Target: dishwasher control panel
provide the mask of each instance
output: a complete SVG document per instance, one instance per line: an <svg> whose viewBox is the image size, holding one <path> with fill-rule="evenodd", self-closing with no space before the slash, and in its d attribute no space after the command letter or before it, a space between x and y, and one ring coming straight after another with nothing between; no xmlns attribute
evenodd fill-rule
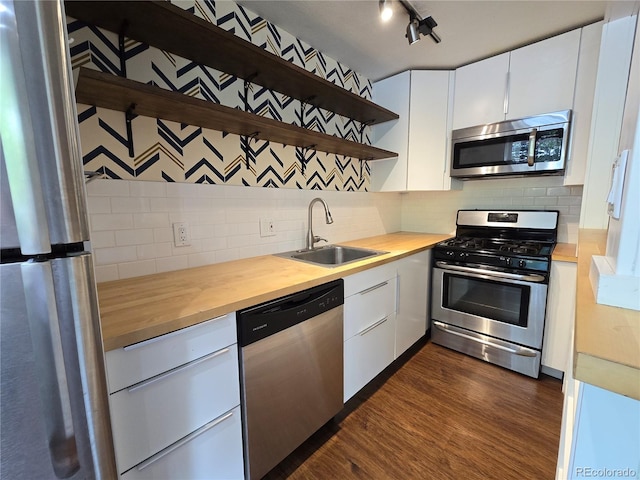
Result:
<svg viewBox="0 0 640 480"><path fill-rule="evenodd" d="M255 306L237 312L238 337L240 346L245 346L260 340L341 305L344 303L344 283L341 278L332 282L308 289Z"/></svg>

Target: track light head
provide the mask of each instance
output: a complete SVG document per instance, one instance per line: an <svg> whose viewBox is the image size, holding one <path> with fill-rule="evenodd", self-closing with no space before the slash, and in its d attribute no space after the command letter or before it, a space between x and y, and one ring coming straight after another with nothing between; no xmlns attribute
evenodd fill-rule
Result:
<svg viewBox="0 0 640 480"><path fill-rule="evenodd" d="M441 38L432 29L437 26L436 21L430 16L424 19L419 15L411 4L406 0L399 0L399 2L404 8L408 14L410 19L406 29L406 37L410 45L414 44L420 39L420 35L428 35L433 39L435 43L441 43ZM380 0L381 9L383 0Z"/></svg>
<svg viewBox="0 0 640 480"><path fill-rule="evenodd" d="M415 18L411 18L406 30L406 36L409 43L411 45L415 43L420 40L419 25L419 21Z"/></svg>
<svg viewBox="0 0 640 480"><path fill-rule="evenodd" d="M379 0L380 17L383 22L390 20L393 15L393 11L392 4L391 0Z"/></svg>

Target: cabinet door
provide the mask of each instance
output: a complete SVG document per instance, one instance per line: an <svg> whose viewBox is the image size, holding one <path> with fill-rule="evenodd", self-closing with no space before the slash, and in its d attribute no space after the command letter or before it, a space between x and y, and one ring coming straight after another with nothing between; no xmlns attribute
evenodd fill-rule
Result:
<svg viewBox="0 0 640 480"><path fill-rule="evenodd" d="M429 285L428 284L430 259L431 251L427 250L398 261L398 305L396 315L395 358L399 356L424 335L427 327L427 314Z"/></svg>
<svg viewBox="0 0 640 480"><path fill-rule="evenodd" d="M505 53L457 69L455 73L455 82L453 112L453 129L456 129L501 121L505 119L505 96L507 80L507 73L509 69L509 53Z"/></svg>
<svg viewBox="0 0 640 480"><path fill-rule="evenodd" d="M123 472L189 434L240 403L237 344L233 344L223 349L147 380L111 395L110 402L114 442L119 472Z"/></svg>
<svg viewBox="0 0 640 480"><path fill-rule="evenodd" d="M344 342L344 402L350 398L390 364L394 359L395 313L374 322Z"/></svg>
<svg viewBox="0 0 640 480"><path fill-rule="evenodd" d="M410 72L408 71L377 82L373 86L373 102L399 114L399 119L373 126L374 146L397 152L399 157L390 159L371 162L371 179L373 191L405 191L407 184L407 163L409 120Z"/></svg>
<svg viewBox="0 0 640 480"><path fill-rule="evenodd" d="M179 479L202 480L217 480L244 479L244 474L240 410L239 406L217 418L126 472L119 478L127 480L166 480Z"/></svg>
<svg viewBox="0 0 640 480"><path fill-rule="evenodd" d="M575 313L577 265L575 263L554 261L551 266L550 281L548 292L547 307L542 356L542 365L564 372L567 370L571 351L572 351L571 334Z"/></svg>
<svg viewBox="0 0 640 480"><path fill-rule="evenodd" d="M582 28L574 101L572 116L572 123L570 136L571 142L564 180L564 185L580 185L584 184L587 161L588 148L591 126L598 62L602 33L603 21Z"/></svg>
<svg viewBox="0 0 640 480"><path fill-rule="evenodd" d="M578 57L580 42L580 28L572 31L511 51L507 114L506 119L514 119L572 108L576 77Z"/></svg>
<svg viewBox="0 0 640 480"><path fill-rule="evenodd" d="M410 109L407 181L407 190L411 191L420 190L441 190L449 188L447 164L448 160L448 147L450 143L448 121L450 117L449 106L449 91L451 72L445 71L411 71Z"/></svg>

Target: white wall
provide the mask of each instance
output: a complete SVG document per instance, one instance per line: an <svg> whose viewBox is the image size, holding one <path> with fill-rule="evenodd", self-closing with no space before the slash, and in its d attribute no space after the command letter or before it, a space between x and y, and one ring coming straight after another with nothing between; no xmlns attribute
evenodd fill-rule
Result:
<svg viewBox="0 0 640 480"><path fill-rule="evenodd" d="M457 209L529 209L556 210L560 211L559 220L558 241L573 243L577 242L577 233L582 195L582 186L562 186L563 176L543 177L501 178L462 181L462 190L442 192L413 192L403 195L402 204L402 230L409 231L440 233L453 233L456 227L455 222Z"/></svg>
<svg viewBox="0 0 640 480"><path fill-rule="evenodd" d="M321 205L314 206L314 232L333 243L382 234L400 230L400 194L301 190L233 186L114 180L97 180L87 184L87 193L91 231L91 247L95 254L97 281L101 282L211 264L231 260L286 251L304 247L307 224L307 208L311 199L319 196L327 201L335 222L329 226L325 224ZM187 222L191 233L191 247L173 247L173 222ZM259 218L273 218L276 236L262 238L259 234Z"/></svg>

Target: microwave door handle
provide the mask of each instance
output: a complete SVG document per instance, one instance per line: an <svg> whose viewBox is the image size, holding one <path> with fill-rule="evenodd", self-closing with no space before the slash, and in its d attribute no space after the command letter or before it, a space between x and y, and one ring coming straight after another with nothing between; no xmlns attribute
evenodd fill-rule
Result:
<svg viewBox="0 0 640 480"><path fill-rule="evenodd" d="M534 167L535 155L536 140L537 134L537 129L533 128L530 133L529 136L528 160L528 167Z"/></svg>

